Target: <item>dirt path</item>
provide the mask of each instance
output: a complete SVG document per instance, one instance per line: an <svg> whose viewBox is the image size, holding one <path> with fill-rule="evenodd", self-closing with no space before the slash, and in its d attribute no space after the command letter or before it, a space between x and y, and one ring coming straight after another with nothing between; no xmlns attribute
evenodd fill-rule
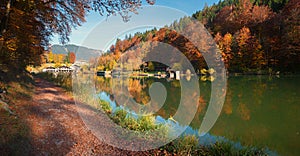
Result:
<svg viewBox="0 0 300 156"><path fill-rule="evenodd" d="M41 79L36 79L36 86L32 101L28 101L27 108L26 108L28 112L26 116L26 120L30 129L32 147L33 147L32 151L34 155L155 155L151 152L133 152L121 150L108 145L98 140L85 126L77 112L78 109L83 109L74 104L73 98L62 89L56 86L51 83Z"/></svg>

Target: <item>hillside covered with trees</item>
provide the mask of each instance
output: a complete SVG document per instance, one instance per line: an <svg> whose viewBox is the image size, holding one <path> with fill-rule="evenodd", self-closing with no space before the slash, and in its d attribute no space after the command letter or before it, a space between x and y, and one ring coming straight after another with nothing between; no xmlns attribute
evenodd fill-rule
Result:
<svg viewBox="0 0 300 156"><path fill-rule="evenodd" d="M202 10L195 13L190 17L184 17L179 20L174 22L168 26L160 29L155 29L141 33L137 33L133 36L129 36L123 40L118 39L115 44L110 47L110 52L98 59L98 69L105 70L110 70L123 52L137 45L144 44L155 41L166 43L180 50L191 62L196 70L207 67L201 51L194 46L188 39L178 33L185 29L191 32L197 31L197 27L191 22L194 18L202 23L213 37L219 48L226 67L229 72L250 73L274 73L275 71L288 72L299 72L300 66L300 28L299 24L300 20L300 1L296 0L270 0L266 1L256 0L225 0L211 6L205 6ZM136 49L135 52L143 51L143 49Z"/></svg>
<svg viewBox="0 0 300 156"><path fill-rule="evenodd" d="M104 51L89 48L82 46L75 45L71 44L66 44L68 45L52 45L50 50L48 51L52 51L53 54L63 54L67 55L70 52L74 52L76 55L76 60L83 60L87 61L91 58L97 57L101 55L103 52Z"/></svg>

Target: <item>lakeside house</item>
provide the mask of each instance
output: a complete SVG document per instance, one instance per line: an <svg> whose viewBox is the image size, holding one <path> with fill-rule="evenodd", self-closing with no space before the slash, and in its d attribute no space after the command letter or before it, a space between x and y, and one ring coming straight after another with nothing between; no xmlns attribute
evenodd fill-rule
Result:
<svg viewBox="0 0 300 156"><path fill-rule="evenodd" d="M71 72L74 70L69 67L65 66L61 66L57 68L58 70L58 72Z"/></svg>
<svg viewBox="0 0 300 156"><path fill-rule="evenodd" d="M43 69L42 72L57 72L57 69L53 67L47 67Z"/></svg>
<svg viewBox="0 0 300 156"><path fill-rule="evenodd" d="M72 72L75 70L71 68L66 66L61 66L57 68L52 67L48 67L43 69L42 72L54 72L52 73L59 72L64 72L69 73L67 72Z"/></svg>

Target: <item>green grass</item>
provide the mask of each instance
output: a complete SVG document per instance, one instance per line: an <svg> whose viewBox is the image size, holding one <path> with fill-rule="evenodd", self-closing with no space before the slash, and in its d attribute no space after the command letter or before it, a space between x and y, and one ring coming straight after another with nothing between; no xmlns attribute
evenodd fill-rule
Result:
<svg viewBox="0 0 300 156"><path fill-rule="evenodd" d="M178 154L183 155L191 155L196 149L199 145L198 138L196 136L192 135L189 135L185 136L177 140L175 143L176 147L175 145L177 152L178 150Z"/></svg>
<svg viewBox="0 0 300 156"><path fill-rule="evenodd" d="M206 148L201 150L202 153L207 153L210 155L267 155L263 148L256 148L249 146L245 146L241 148L238 148L234 147L233 143L227 142L218 142L216 143L211 145Z"/></svg>
<svg viewBox="0 0 300 156"><path fill-rule="evenodd" d="M155 117L152 115L141 115L136 118L135 118L124 110L125 109L118 108L113 114L111 117L116 123L122 126L122 127L141 132L149 131L158 129L161 125L155 123Z"/></svg>
<svg viewBox="0 0 300 156"><path fill-rule="evenodd" d="M137 120L137 121L139 124L140 125L138 130L143 132L145 131L154 130L159 128L159 125L157 124L155 124L155 117L152 115L142 115L144 116L140 116Z"/></svg>
<svg viewBox="0 0 300 156"><path fill-rule="evenodd" d="M205 146L200 145L196 136L192 135L186 135L181 137L180 137L168 144L162 147L161 146L161 150L165 150L170 153L172 153L178 155L197 155L212 156L210 155L217 156L221 155L224 156L253 156L251 155L260 156L264 156L268 155L264 148L255 148L250 146L246 146L239 148L235 147L233 143L224 141L222 142L216 142L216 143Z"/></svg>
<svg viewBox="0 0 300 156"><path fill-rule="evenodd" d="M109 103L110 102L105 101L100 99L99 103L103 111L110 114L112 112L112 108Z"/></svg>
<svg viewBox="0 0 300 156"><path fill-rule="evenodd" d="M192 135L184 135L186 136L182 136L176 139L170 143L162 147L161 150L165 150L169 152L169 153L173 153L179 155L195 155L197 150L200 146L199 145L198 138L196 136Z"/></svg>
<svg viewBox="0 0 300 156"><path fill-rule="evenodd" d="M118 124L122 125L121 122L125 122L124 121L127 115L127 112L124 110L119 108L119 109L116 110L112 116L111 116L114 121ZM124 123L123 124L124 126Z"/></svg>
<svg viewBox="0 0 300 156"><path fill-rule="evenodd" d="M151 137L157 139L164 139L167 137L168 131L168 127L165 125L161 124L157 124L153 115L149 115L143 114L144 115L139 115L136 117L133 116L125 110L121 108L117 108L113 113L107 115L113 120L113 121L122 127L125 128L129 130L135 131L135 134L142 137L147 137L145 138Z"/></svg>
<svg viewBox="0 0 300 156"><path fill-rule="evenodd" d="M124 127L128 128L126 129L134 130L138 130L139 128L139 124L135 118L131 116L127 116L124 120L124 121L121 122L121 126Z"/></svg>

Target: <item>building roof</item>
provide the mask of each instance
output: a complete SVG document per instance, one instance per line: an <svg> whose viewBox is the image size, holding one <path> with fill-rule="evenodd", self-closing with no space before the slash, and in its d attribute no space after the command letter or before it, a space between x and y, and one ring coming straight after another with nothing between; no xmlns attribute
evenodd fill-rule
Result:
<svg viewBox="0 0 300 156"><path fill-rule="evenodd" d="M47 67L44 69L54 69L56 68L49 66L51 67Z"/></svg>

